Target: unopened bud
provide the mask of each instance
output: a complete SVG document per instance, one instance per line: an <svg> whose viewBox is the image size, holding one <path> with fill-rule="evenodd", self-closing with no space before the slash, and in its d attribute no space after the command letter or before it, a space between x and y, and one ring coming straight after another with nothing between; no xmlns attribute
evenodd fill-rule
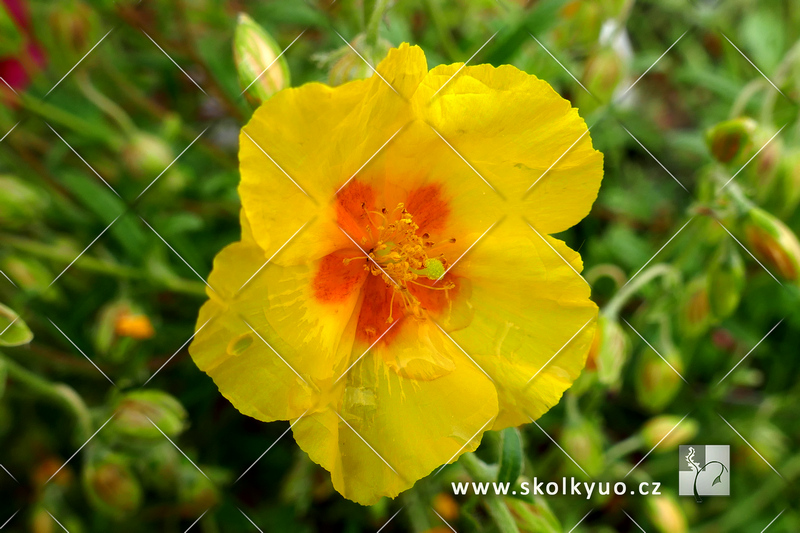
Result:
<svg viewBox="0 0 800 533"><path fill-rule="evenodd" d="M85 54L87 49L91 48L97 39L96 30L98 26L98 17L92 8L81 0L70 0L59 3L57 8L51 12L49 19L49 27L57 45L57 53L63 55L63 62L75 62Z"/></svg>
<svg viewBox="0 0 800 533"><path fill-rule="evenodd" d="M234 36L234 58L242 88L246 90L248 95L257 103L263 102L279 91L290 86L290 70L281 49L265 29L246 14L240 12Z"/></svg>
<svg viewBox="0 0 800 533"><path fill-rule="evenodd" d="M706 332L711 325L714 318L711 312L711 305L709 297L708 284L708 280L706 276L699 276L687 284L682 299L679 319L681 329L687 337L693 338L697 337Z"/></svg>
<svg viewBox="0 0 800 533"><path fill-rule="evenodd" d="M708 281L708 295L711 311L718 318L722 319L731 315L738 307L745 284L745 266L741 255L735 247L728 241L722 245L712 260Z"/></svg>
<svg viewBox="0 0 800 533"><path fill-rule="evenodd" d="M562 23L555 26L553 33L555 44L561 49L580 47L587 48L597 41L604 16L602 2L588 2L581 0L571 0L562 6L558 14Z"/></svg>
<svg viewBox="0 0 800 533"><path fill-rule="evenodd" d="M459 515L459 509L458 502L453 497L453 496L447 493L439 493L433 498L432 506L436 512L449 522L457 519Z"/></svg>
<svg viewBox="0 0 800 533"><path fill-rule="evenodd" d="M8 256L2 259L0 270L7 274L18 287L26 292L41 292L48 288L49 283L53 280L54 275L42 262L35 258L19 256ZM53 295L49 294L41 296L46 300ZM55 289L55 286L50 289Z"/></svg>
<svg viewBox="0 0 800 533"><path fill-rule="evenodd" d="M652 348L648 347L641 354L639 364L637 365L635 387L637 399L641 406L652 412L660 412L674 399L681 387L682 380L678 373L683 371L683 364L678 353L673 350L663 351L664 361Z"/></svg>
<svg viewBox="0 0 800 533"><path fill-rule="evenodd" d="M180 507L180 515L189 517L196 516L220 502L220 496L218 490L212 481L191 465L185 463L181 463L179 474L178 493L178 500Z"/></svg>
<svg viewBox="0 0 800 533"><path fill-rule="evenodd" d="M775 191L777 172L783 153L783 143L781 137L774 137L775 132L763 129L759 129L754 136L754 147L757 151L752 160L744 169L743 173L745 178L751 185L756 200L761 204L765 203Z"/></svg>
<svg viewBox="0 0 800 533"><path fill-rule="evenodd" d="M362 34L355 37L349 45L344 46L329 54L322 54L315 56L322 65L330 65L328 83L334 87L355 80L368 78L373 75L373 71L369 64L378 64L387 54L392 45L387 41L380 39L373 45L368 45L365 36ZM353 49L359 52L357 54Z"/></svg>
<svg viewBox="0 0 800 533"><path fill-rule="evenodd" d="M185 429L187 414L180 402L169 394L156 390L137 390L124 395L115 408L115 416L109 424L109 429L119 440L121 444L137 445L142 444L150 444L154 441L158 442L163 439L162 432L169 437L174 437L178 435Z"/></svg>
<svg viewBox="0 0 800 533"><path fill-rule="evenodd" d="M126 300L116 300L102 307L96 322L93 334L93 339L97 352L111 362L118 363L124 361L132 345L131 340L145 340L153 337L155 330L148 316L130 301Z"/></svg>
<svg viewBox="0 0 800 533"><path fill-rule="evenodd" d="M647 448L651 449L658 445L661 452L675 449L679 446L688 442L696 435L699 429L699 425L697 421L691 418L681 419L681 417L670 415L663 415L651 419L646 423L641 432L641 435Z"/></svg>
<svg viewBox="0 0 800 533"><path fill-rule="evenodd" d="M754 207L746 215L742 226L748 246L753 252L768 268L787 280L795 283L800 281L800 244L796 235L778 218L759 208Z"/></svg>
<svg viewBox="0 0 800 533"><path fill-rule="evenodd" d="M520 533L535 533L547 531L559 531L557 518L552 513L545 503L524 501L517 498L508 497L503 499L508 508L517 526ZM448 528L445 533L452 533L452 530Z"/></svg>
<svg viewBox="0 0 800 533"><path fill-rule="evenodd" d="M145 132L139 131L132 134L123 148L121 156L126 168L137 178L153 178L164 172L174 160L174 154L170 146L157 136Z"/></svg>
<svg viewBox="0 0 800 533"><path fill-rule="evenodd" d="M44 192L35 187L12 176L2 175L0 179L0 189L2 193L0 197L0 227L7 229L18 229L41 217L47 207L48 199Z"/></svg>
<svg viewBox="0 0 800 533"><path fill-rule="evenodd" d="M598 344L596 363L598 378L601 383L607 386L619 385L621 371L628 358L630 351L630 342L628 337L617 320L608 317L601 313L598 319L596 337Z"/></svg>
<svg viewBox="0 0 800 533"><path fill-rule="evenodd" d="M781 158L777 172L774 199L781 214L787 217L792 215L800 202L800 150L795 150Z"/></svg>
<svg viewBox="0 0 800 533"><path fill-rule="evenodd" d="M760 472L765 473L771 469L769 465L772 464L780 463L790 446L788 437L775 425L767 421L763 421L756 424L754 428L748 432L748 439L757 452L749 447L741 451L747 459L748 466Z"/></svg>
<svg viewBox="0 0 800 533"><path fill-rule="evenodd" d="M593 53L587 60L582 78L585 86L591 94L595 96L602 102L606 102L610 100L616 88L624 77L625 71L625 65L623 60L619 55L616 50L610 47L605 47Z"/></svg>
<svg viewBox="0 0 800 533"><path fill-rule="evenodd" d="M566 424L562 433L561 442L567 453L593 478L601 473L605 466L605 460L603 442L603 435L597 423L576 412L568 415Z"/></svg>
<svg viewBox="0 0 800 533"><path fill-rule="evenodd" d="M145 486L162 494L171 493L177 485L181 459L178 451L168 441L159 444L155 444L142 452L137 458L137 469Z"/></svg>
<svg viewBox="0 0 800 533"><path fill-rule="evenodd" d="M130 466L126 457L112 452L100 451L98 455L89 459L83 470L83 478L84 488L90 502L94 508L103 513L118 519L130 516L138 510L141 505L143 497L143 491Z"/></svg>
<svg viewBox="0 0 800 533"><path fill-rule="evenodd" d="M741 117L719 123L708 130L706 134L706 141L711 152L715 159L723 164L741 160L745 154L751 150L753 145L753 135L757 128L757 123L752 119L745 117Z"/></svg>
<svg viewBox="0 0 800 533"><path fill-rule="evenodd" d="M143 314L136 314L124 313L117 316L115 323L115 330L116 334L122 337L128 337L139 340L145 340L153 337L154 331L152 324L147 316Z"/></svg>
<svg viewBox="0 0 800 533"><path fill-rule="evenodd" d="M677 500L670 494L665 493L659 496L653 496L645 499L646 505L646 511L650 520L659 532L664 533L686 533L688 530L687 519Z"/></svg>

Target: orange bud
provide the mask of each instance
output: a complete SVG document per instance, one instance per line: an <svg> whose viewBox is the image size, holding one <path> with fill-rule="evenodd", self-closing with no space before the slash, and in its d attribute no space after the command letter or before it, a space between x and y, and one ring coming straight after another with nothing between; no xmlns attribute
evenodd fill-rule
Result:
<svg viewBox="0 0 800 533"><path fill-rule="evenodd" d="M432 505L435 510L446 520L449 521L457 519L459 515L459 507L457 502L452 495L445 493L439 493L434 497Z"/></svg>
<svg viewBox="0 0 800 533"><path fill-rule="evenodd" d="M800 243L792 230L776 217L759 208L752 208L746 216L743 226L745 237L754 254L765 263L767 267L775 270L784 279L794 282L800 281Z"/></svg>
<svg viewBox="0 0 800 533"><path fill-rule="evenodd" d="M123 312L118 315L115 321L115 332L117 336L124 337L130 337L139 340L145 340L153 337L155 332L150 320L146 315L140 314L134 314Z"/></svg>

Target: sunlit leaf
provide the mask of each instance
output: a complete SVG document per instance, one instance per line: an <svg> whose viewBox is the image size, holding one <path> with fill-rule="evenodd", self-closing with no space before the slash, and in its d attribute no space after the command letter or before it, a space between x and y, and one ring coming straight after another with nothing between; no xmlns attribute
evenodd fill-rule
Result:
<svg viewBox="0 0 800 533"><path fill-rule="evenodd" d="M6 347L23 345L29 343L33 338L33 334L24 321L12 310L4 305L0 304L0 346L6 346Z"/></svg>

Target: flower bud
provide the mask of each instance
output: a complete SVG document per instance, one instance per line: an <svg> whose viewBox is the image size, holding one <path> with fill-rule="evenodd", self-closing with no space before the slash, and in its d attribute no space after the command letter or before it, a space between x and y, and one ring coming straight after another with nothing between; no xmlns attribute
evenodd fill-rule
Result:
<svg viewBox="0 0 800 533"><path fill-rule="evenodd" d="M344 46L329 55L318 55L317 59L323 64L330 64L328 79L330 85L337 86L350 81L369 78L373 75L373 71L367 63L375 65L386 56L392 44L383 39L379 39L373 46L367 45L364 34L358 36L349 44L353 47ZM353 49L358 50L358 55Z"/></svg>
<svg viewBox="0 0 800 533"><path fill-rule="evenodd" d="M800 244L796 235L778 218L759 208L753 207L746 216L742 226L749 249L772 271L789 281L797 283L800 279Z"/></svg>
<svg viewBox="0 0 800 533"><path fill-rule="evenodd" d="M613 95L616 88L625 75L626 70L624 61L612 47L605 47L596 51L587 59L584 72L582 77L583 83L588 90L602 102L608 102Z"/></svg>
<svg viewBox="0 0 800 533"><path fill-rule="evenodd" d="M670 415L662 415L651 419L646 423L641 432L641 435L647 448L650 449L660 443L659 448L660 451L669 451L678 448L678 446L689 442L697 433L699 429L699 425L697 421L688 417L681 422L681 417Z"/></svg>
<svg viewBox="0 0 800 533"><path fill-rule="evenodd" d="M653 496L645 498L646 508L646 512L650 520L659 532L664 533L686 533L688 530L687 519L677 500L671 494L665 493L659 496Z"/></svg>
<svg viewBox="0 0 800 533"><path fill-rule="evenodd" d="M50 13L49 26L56 45L57 53L63 56L62 60L66 63L73 63L79 60L93 45L99 37L96 33L99 25L97 15L91 7L82 1L78 0L69 0L65 2L59 2L56 9Z"/></svg>
<svg viewBox="0 0 800 533"><path fill-rule="evenodd" d="M130 136L122 151L121 156L126 168L137 178L147 178L151 180L163 172L174 161L174 154L170 146L157 136L142 131L138 131Z"/></svg>
<svg viewBox="0 0 800 533"><path fill-rule="evenodd" d="M53 299L54 291L58 288L55 286L51 287L47 291L49 283L53 280L54 275L42 262L35 258L18 256L8 256L2 259L0 270L6 273L19 288L26 292L37 293L45 291L47 292L39 297L49 301Z"/></svg>
<svg viewBox="0 0 800 533"><path fill-rule="evenodd" d="M560 441L567 453L593 478L600 474L605 466L605 458L603 449L603 436L599 424L568 408L567 420ZM567 467L572 468L571 462Z"/></svg>
<svg viewBox="0 0 800 533"><path fill-rule="evenodd" d="M93 507L102 513L118 519L124 518L132 515L140 508L143 497L143 491L129 464L128 459L124 456L113 452L101 451L89 459L83 470L83 479L84 489L89 501Z"/></svg>
<svg viewBox="0 0 800 533"><path fill-rule="evenodd" d="M249 97L259 104L268 99L277 92L290 86L290 72L286 61L281 49L275 42L266 30L246 14L240 12L234 36L234 58L242 88L246 90Z"/></svg>
<svg viewBox="0 0 800 533"><path fill-rule="evenodd" d="M24 321L12 310L4 305L0 304L0 332L3 332L0 336L0 346L9 347L24 345L29 343L33 338L33 334Z"/></svg>
<svg viewBox="0 0 800 533"><path fill-rule="evenodd" d="M647 347L642 353L636 370L635 387L637 399L640 405L651 412L660 412L672 401L679 391L682 383L681 377L676 372L683 372L683 364L678 353L672 350L662 353L666 362L651 348Z"/></svg>
<svg viewBox="0 0 800 533"><path fill-rule="evenodd" d="M121 313L116 317L115 324L115 332L118 336L125 337L129 337L138 340L145 340L153 337L154 331L152 324L147 316L143 314Z"/></svg>
<svg viewBox="0 0 800 533"><path fill-rule="evenodd" d="M182 462L180 466L178 488L178 500L180 508L180 513L182 516L195 517L212 507L218 504L220 500L220 495L216 487L213 482L194 467L188 463Z"/></svg>
<svg viewBox="0 0 800 533"><path fill-rule="evenodd" d="M177 436L185 429L187 414L180 402L167 393L157 390L144 390L140 389L124 395L118 402L115 409L115 416L109 424L109 433L113 434L122 444L133 445L148 445L163 440L162 432L171 438Z"/></svg>
<svg viewBox="0 0 800 533"><path fill-rule="evenodd" d="M175 488L178 481L181 459L178 451L169 443L165 442L148 447L137 459L136 467L144 485L162 494L171 493Z"/></svg>
<svg viewBox="0 0 800 533"><path fill-rule="evenodd" d="M800 150L796 150L782 157L777 171L775 192L773 196L778 207L779 211L784 217L788 217L792 215L800 202Z"/></svg>
<svg viewBox="0 0 800 533"><path fill-rule="evenodd" d="M596 338L598 345L595 363L597 368L598 380L606 386L620 386L619 378L623 367L627 360L630 352L630 341L617 319L612 319L601 313L599 317L596 332Z"/></svg>
<svg viewBox="0 0 800 533"><path fill-rule="evenodd" d="M741 255L728 239L719 249L712 260L708 281L708 297L712 313L719 319L727 318L735 311L739 304L745 283L745 266Z"/></svg>
<svg viewBox="0 0 800 533"><path fill-rule="evenodd" d="M746 459L747 465L760 473L766 473L771 470L770 466L766 463L774 464L779 463L786 454L789 449L789 440L785 434L776 426L769 422L764 421L756 424L748 433L748 438L750 443L758 452L757 454L750 446L740 451Z"/></svg>
<svg viewBox="0 0 800 533"><path fill-rule="evenodd" d="M434 498L432 504L433 509L446 520L449 522L457 519L459 515L459 509L458 502L448 493L439 493Z"/></svg>
<svg viewBox="0 0 800 533"><path fill-rule="evenodd" d="M604 17L602 2L588 2L581 0L571 0L562 6L559 13L562 23L556 25L553 31L553 36L556 46L560 49L574 48L576 47L587 48L597 41Z"/></svg>
<svg viewBox="0 0 800 533"><path fill-rule="evenodd" d="M96 350L106 359L115 363L119 363L125 360L130 349L133 345L132 341L139 341L152 338L155 332L150 319L133 304L126 300L116 300L104 306L100 312L93 333L93 339Z"/></svg>
<svg viewBox="0 0 800 533"><path fill-rule="evenodd" d="M681 308L679 318L681 329L687 337L694 338L699 336L706 332L713 322L714 318L711 312L711 305L709 297L708 284L708 279L704 276L699 276L690 282L687 286L682 297Z"/></svg>
<svg viewBox="0 0 800 533"><path fill-rule="evenodd" d="M33 186L14 177L6 175L0 175L0 188L3 192L0 196L0 227L7 229L19 229L40 218L45 211L48 204L48 199L44 192Z"/></svg>
<svg viewBox="0 0 800 533"><path fill-rule="evenodd" d="M503 499L519 529L520 533L536 533L546 531L561 531L560 525L557 519L552 513L545 503L533 503L515 498L509 497ZM447 532L452 531L448 529Z"/></svg>
<svg viewBox="0 0 800 533"><path fill-rule="evenodd" d="M724 164L732 162L743 162L745 156L753 147L753 135L757 128L757 124L753 119L744 117L723 121L709 129L706 134L706 141L710 151L716 160Z"/></svg>

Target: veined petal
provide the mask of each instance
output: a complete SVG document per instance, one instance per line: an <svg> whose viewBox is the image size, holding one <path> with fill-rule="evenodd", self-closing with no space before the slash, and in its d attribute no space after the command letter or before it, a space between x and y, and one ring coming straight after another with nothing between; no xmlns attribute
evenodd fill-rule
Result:
<svg viewBox="0 0 800 533"><path fill-rule="evenodd" d="M199 330L190 347L190 352L198 367L213 378L222 393L243 413L265 421L294 418L325 399L331 381L342 372L349 359L355 335L354 310L361 299L361 289L366 273L360 265L345 265L339 252L308 263L287 267L268 263L263 251L253 240L243 216L243 240L228 246L216 257L209 282L216 292L209 291L210 300L201 309L197 326Z"/></svg>
<svg viewBox="0 0 800 533"><path fill-rule="evenodd" d="M481 365L497 384L500 412L492 429L521 425L539 417L559 401L562 394L578 376L583 368L594 331L598 307L589 299L590 288L566 263L565 259L579 272L582 266L578 254L556 239L546 237L558 254L528 227L509 221L501 224L496 231L476 245L457 267L458 273L472 280L473 286L470 302L475 312L469 327L451 333L454 339Z"/></svg>
<svg viewBox="0 0 800 533"><path fill-rule="evenodd" d="M476 449L481 439L482 432L490 428L497 411L497 401L494 386L446 337L439 333L440 338L432 341L442 348L454 362L453 371L436 379L425 381L404 378L388 368L382 354L370 352L348 372L344 391L338 403L305 417L295 424L293 431L297 443L316 462L331 472L334 487L345 497L365 505L373 504L383 496L394 497L439 466L456 460L461 454Z"/></svg>
<svg viewBox="0 0 800 533"><path fill-rule="evenodd" d="M491 183L506 196L508 214L523 215L543 233L556 233L567 229L587 215L596 196L602 176L602 154L593 148L586 124L569 102L558 95L548 83L508 65L496 68L490 65L466 66L459 72L460 64L435 67L423 81L414 96L415 114L434 127Z"/></svg>

